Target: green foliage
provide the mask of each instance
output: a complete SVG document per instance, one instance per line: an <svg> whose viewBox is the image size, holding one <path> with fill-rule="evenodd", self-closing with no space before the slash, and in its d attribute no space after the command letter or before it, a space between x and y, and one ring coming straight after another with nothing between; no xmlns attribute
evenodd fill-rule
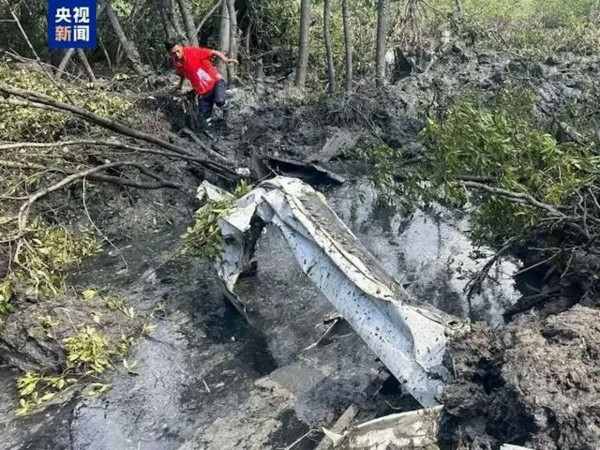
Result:
<svg viewBox="0 0 600 450"><path fill-rule="evenodd" d="M12 106L0 103L0 140L16 141L23 140L50 140L58 138L64 132L69 120L74 120L65 114L34 108L16 108ZM121 97L104 91L80 89L67 85L63 89L77 105L96 114L113 118L123 118L133 105ZM43 72L19 70L14 67L0 64L0 81L21 89L32 90L52 97L58 100L69 103L65 95L54 86Z"/></svg>
<svg viewBox="0 0 600 450"><path fill-rule="evenodd" d="M533 124L534 96L526 92L511 89L500 92L494 105L483 107L473 98L464 98L451 107L443 124L431 121L421 135L421 140L427 146L426 160L420 175L421 181L429 181L437 189L428 189L429 193L434 192L444 201L461 205L465 200L465 191L458 183L462 179L481 180L490 186L528 195L543 203L558 206L566 203L576 189L593 180L592 170L597 170L600 159L592 153L590 146L582 146L569 143L560 144L550 135ZM487 197L476 217L476 231L479 238L498 242L514 236L517 232L537 227L543 217L540 211L524 205L512 203L497 196Z"/></svg>
<svg viewBox="0 0 600 450"><path fill-rule="evenodd" d="M64 292L64 270L70 265L81 262L85 258L98 254L102 249L92 233L85 233L75 236L68 232L65 228L56 226L50 227L46 225L38 218L30 225L25 237L25 243L19 256L20 263L10 275L8 279L19 283L30 290L32 294L57 295Z"/></svg>
<svg viewBox="0 0 600 450"><path fill-rule="evenodd" d="M186 233L182 237L184 245L183 246L182 254L190 256L200 257L204 260L210 261L220 256L223 246L223 241L218 224L218 218L228 210L234 204L236 200L247 194L253 188L243 180L236 187L231 196L221 201L210 201L201 208L196 215L195 223L193 227L188 228Z"/></svg>
<svg viewBox="0 0 600 450"><path fill-rule="evenodd" d="M124 300L118 297L110 296L108 296L104 298L104 300L106 305L111 311L122 310L127 307L125 305Z"/></svg>
<svg viewBox="0 0 600 450"><path fill-rule="evenodd" d="M123 358L135 341L133 337L123 335L120 341L115 345L93 327L85 326L76 334L63 340L67 356L67 368L61 375L47 376L43 373L27 372L17 379L17 386L20 399L16 415L25 415L55 398L69 388L76 386L79 382L88 377L94 379L114 365L110 358ZM93 382L88 387L87 395L97 395L108 389L109 384L98 382ZM57 321L48 316L40 318L40 326L46 330L51 330L58 325ZM123 359L126 370L132 370L137 363L128 363Z"/></svg>
<svg viewBox="0 0 600 450"><path fill-rule="evenodd" d="M594 17L598 12L599 4L594 0L572 0L568 2L557 0L502 0L493 2L482 0L463 0L465 15L463 23L480 30L482 35L488 36L482 40L483 45L506 46L518 49L522 54L532 57L545 58L556 53L566 51L582 54L589 54L600 50L600 31ZM435 4L448 11L452 11L454 0L438 0Z"/></svg>
<svg viewBox="0 0 600 450"><path fill-rule="evenodd" d="M74 378L67 378L64 376L46 376L33 372L27 372L17 380L18 393L20 398L19 402L20 408L15 412L18 417L29 413L38 407L48 402L53 399L71 385L75 384L78 380Z"/></svg>
<svg viewBox="0 0 600 450"><path fill-rule="evenodd" d="M12 283L8 280L4 280L0 285L0 333L4 326L3 317L12 311L12 307L10 304L10 300L12 296Z"/></svg>
<svg viewBox="0 0 600 450"><path fill-rule="evenodd" d="M398 194L399 185L396 175L400 173L405 162L404 152L400 149L392 148L384 144L374 144L365 140L361 139L357 144L349 153L349 158L366 163L370 168L368 179L379 192L382 202L390 206L399 206L399 202L405 202L406 198L400 198Z"/></svg>
<svg viewBox="0 0 600 450"><path fill-rule="evenodd" d="M127 353L135 343L135 336L122 334L120 338L110 338L92 326L84 325L74 334L60 341L66 355L66 366L62 374L49 376L44 373L28 372L18 378L17 383L20 400L16 415L23 415L32 412L68 389L76 386L82 382L88 382L86 395L97 395L105 391L111 385L101 382L100 376L111 368L116 368L115 361L123 361L123 365L127 371L133 370L138 363L128 362L125 358ZM37 318L38 326L35 328L42 331L47 337L54 339L60 324L58 317L48 315ZM108 308L112 310L111 305L133 318L133 308L125 308L123 300L116 297L106 297L102 299ZM151 333L154 327L146 323L139 334L143 335ZM104 314L98 311L94 311L91 318L98 323ZM95 292L90 289L84 292Z"/></svg>
<svg viewBox="0 0 600 450"><path fill-rule="evenodd" d="M571 203L577 189L596 180L600 162L591 145L578 145L571 143L559 143L549 134L536 126L533 120L534 97L530 92L509 89L499 92L492 104L483 107L474 97L464 97L449 108L442 122L430 121L420 135L420 139L425 148L423 160L417 165L406 165L406 158L401 151L384 147L354 152L356 158L370 163L372 180L388 202L413 207L421 202L440 202L460 207L466 203L468 196L460 181L468 180L483 183L490 187L527 195L539 202L559 208ZM480 203L473 219L475 238L481 242L501 243L524 232L544 226L547 212L522 202L509 201L503 196L486 194L479 197Z"/></svg>
<svg viewBox="0 0 600 450"><path fill-rule="evenodd" d="M99 334L95 328L88 326L73 337L67 338L64 342L67 353L67 362L69 368L73 368L81 372L91 371L93 373L103 373L110 365L110 357L111 353L108 339Z"/></svg>
<svg viewBox="0 0 600 450"><path fill-rule="evenodd" d="M45 315L47 316L42 316L38 317L38 321L39 327L42 331L46 335L51 338L53 338L53 330L61 323L49 315Z"/></svg>

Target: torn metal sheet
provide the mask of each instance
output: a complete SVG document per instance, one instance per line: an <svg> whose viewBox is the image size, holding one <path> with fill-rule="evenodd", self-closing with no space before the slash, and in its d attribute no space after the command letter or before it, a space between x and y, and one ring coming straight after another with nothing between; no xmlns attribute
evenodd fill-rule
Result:
<svg viewBox="0 0 600 450"><path fill-rule="evenodd" d="M439 425L443 407L438 406L431 408L390 415L358 425L341 435L325 429L322 430L332 442L335 449L356 449L385 450L392 447L400 449L407 448L413 449L426 448L431 445L437 445Z"/></svg>
<svg viewBox="0 0 600 450"><path fill-rule="evenodd" d="M439 395L450 375L442 363L447 341L446 332L449 325L459 321L429 305L413 300L397 281L392 278L329 207L322 196L309 186L295 178L277 177L262 183L247 195L239 200L218 221L225 243L221 258L214 262L215 269L224 286L227 296L239 305L243 304L235 293L235 285L239 276L249 264L259 234L265 223L272 223L280 230L301 268L414 398L426 407L437 406ZM200 187L200 196L210 196L217 192L207 182Z"/></svg>

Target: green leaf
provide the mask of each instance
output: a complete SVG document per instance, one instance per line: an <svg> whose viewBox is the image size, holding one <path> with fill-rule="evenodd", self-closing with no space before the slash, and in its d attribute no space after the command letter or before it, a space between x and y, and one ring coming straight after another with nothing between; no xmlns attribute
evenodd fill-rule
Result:
<svg viewBox="0 0 600 450"><path fill-rule="evenodd" d="M89 289L82 292L83 298L86 300L90 300L94 298L97 292L94 290Z"/></svg>

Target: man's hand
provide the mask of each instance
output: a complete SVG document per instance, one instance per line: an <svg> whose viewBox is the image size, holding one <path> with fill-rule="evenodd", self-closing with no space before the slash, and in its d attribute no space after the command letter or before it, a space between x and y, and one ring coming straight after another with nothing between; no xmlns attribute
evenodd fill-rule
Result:
<svg viewBox="0 0 600 450"><path fill-rule="evenodd" d="M171 89L171 93L176 94L182 93L181 92L183 87L184 81L184 77L180 75L179 76L179 82L177 86Z"/></svg>

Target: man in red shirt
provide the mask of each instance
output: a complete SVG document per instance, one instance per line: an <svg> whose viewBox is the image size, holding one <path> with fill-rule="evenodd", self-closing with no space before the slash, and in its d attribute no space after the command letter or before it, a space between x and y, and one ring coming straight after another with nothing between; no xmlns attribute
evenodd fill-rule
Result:
<svg viewBox="0 0 600 450"><path fill-rule="evenodd" d="M228 65L238 62L229 58L222 53L216 50L201 47L189 46L183 46L177 41L166 41L165 46L172 59L175 68L180 77L180 82L177 89L181 89L184 79L189 80L198 97L199 114L204 124L210 125L213 108L215 104L222 109L227 109L227 104L224 79L211 61L214 55Z"/></svg>

